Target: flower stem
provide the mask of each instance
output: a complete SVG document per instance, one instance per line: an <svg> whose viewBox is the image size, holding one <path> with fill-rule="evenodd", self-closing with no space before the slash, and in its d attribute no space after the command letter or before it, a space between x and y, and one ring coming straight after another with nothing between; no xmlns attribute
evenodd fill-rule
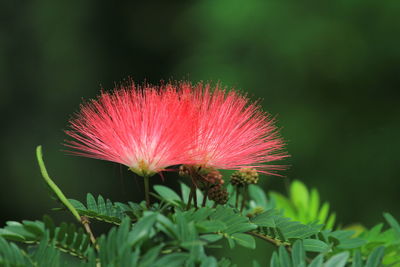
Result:
<svg viewBox="0 0 400 267"><path fill-rule="evenodd" d="M209 188L207 188L204 192L202 204L202 207L205 207L206 205L208 194Z"/></svg>
<svg viewBox="0 0 400 267"><path fill-rule="evenodd" d="M235 203L235 208L238 209L239 203L239 186L236 186L236 190Z"/></svg>
<svg viewBox="0 0 400 267"><path fill-rule="evenodd" d="M198 206L197 201L197 192L196 188L198 188L194 185L193 184L194 192L193 198L194 202L194 206L197 211Z"/></svg>
<svg viewBox="0 0 400 267"><path fill-rule="evenodd" d="M186 209L189 210L191 206L191 202L192 202L195 191L195 189L193 185L192 184L190 191L188 200L187 204Z"/></svg>
<svg viewBox="0 0 400 267"><path fill-rule="evenodd" d="M248 184L247 186L246 184L243 188L242 195L243 193L242 198L242 200L240 212L242 212L246 203L247 199Z"/></svg>
<svg viewBox="0 0 400 267"><path fill-rule="evenodd" d="M144 186L145 192L146 206L148 210L150 207L150 203L149 186L149 176L145 175L147 176L142 177L144 178Z"/></svg>

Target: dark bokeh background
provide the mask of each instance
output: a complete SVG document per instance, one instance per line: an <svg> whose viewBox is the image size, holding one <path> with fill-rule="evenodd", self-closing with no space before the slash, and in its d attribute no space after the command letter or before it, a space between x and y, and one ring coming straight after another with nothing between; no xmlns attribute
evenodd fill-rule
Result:
<svg viewBox="0 0 400 267"><path fill-rule="evenodd" d="M293 166L285 174L291 179L300 179L308 185L319 188L323 200L329 200L338 214L338 220L344 224L361 221L368 227L381 220L381 211L390 211L400 219L399 197L400 175L399 159L400 141L399 105L400 27L400 2L396 0L379 1L367 0L310 1L297 2L288 0L248 1L116 1L112 2L84 1L2 1L0 5L0 47L1 177L0 181L1 225L6 220L37 219L55 205L49 198L40 178L34 154L35 146L42 143L49 172L69 197L83 200L87 192L101 194L114 200L139 200L142 196L140 181L136 180L122 167L111 163L89 159L66 156L61 150L68 118L76 110L83 99L95 97L101 87L109 89L130 75L136 82L187 78L195 82L202 80L222 81L225 85L248 91L254 100L260 98L266 110L277 115L282 134L288 142L287 149L292 156L288 163ZM266 178L265 187L284 191L284 181L279 177Z"/></svg>

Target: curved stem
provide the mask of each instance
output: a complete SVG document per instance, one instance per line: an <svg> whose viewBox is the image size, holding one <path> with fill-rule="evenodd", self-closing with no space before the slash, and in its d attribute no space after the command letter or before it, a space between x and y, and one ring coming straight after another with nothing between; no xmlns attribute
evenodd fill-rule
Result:
<svg viewBox="0 0 400 267"><path fill-rule="evenodd" d="M85 230L89 236L92 243L95 247L97 249L99 248L96 244L96 240L93 234L89 225L89 221L88 217L84 216L80 216L78 212L75 208L66 197L59 187L56 185L50 177L45 166L43 159L42 148L41 146L37 146L36 150L36 154L38 162L41 172L43 178L49 187L52 191L66 208L70 211L77 220L83 225Z"/></svg>
<svg viewBox="0 0 400 267"><path fill-rule="evenodd" d="M61 190L53 181L50 177L48 173L43 160L42 148L39 144L36 149L36 153L37 159L41 172L43 178L49 187L52 191L66 208L68 209L79 222L81 222L81 218L78 212L75 208L66 197Z"/></svg>

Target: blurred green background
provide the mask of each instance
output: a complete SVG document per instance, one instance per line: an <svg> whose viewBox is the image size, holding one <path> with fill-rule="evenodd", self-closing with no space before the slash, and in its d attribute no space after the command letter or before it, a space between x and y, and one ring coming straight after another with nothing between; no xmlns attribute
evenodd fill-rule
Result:
<svg viewBox="0 0 400 267"><path fill-rule="evenodd" d="M382 220L381 213L387 211L400 218L399 198L400 180L399 152L400 146L399 100L400 78L400 2L396 0L379 1L365 0L311 1L210 1L68 1L62 2L45 0L41 1L1 1L0 46L1 171L0 187L1 225L7 220L38 219L45 212L60 218L64 216L48 210L56 204L50 200L40 177L34 154L35 145L43 144L46 164L53 178L70 198L83 199L88 191L117 201L142 200L141 182L119 165L107 162L64 155L61 144L66 137L63 131L71 114L77 110L82 100L95 97L101 88L110 89L117 83L131 76L136 82L176 79L219 81L228 86L248 91L252 99L262 98L262 104L267 111L277 116L283 137L287 140L287 149L292 156L287 162L291 167L285 174L288 178L268 177L264 179L264 187L285 192L285 180L300 179L309 186L318 188L324 200L329 200L334 210L338 212L338 220L345 225L361 221L368 227ZM176 185L176 179L166 179L168 183ZM242 253L258 253L248 250ZM158 177L155 182L162 182Z"/></svg>

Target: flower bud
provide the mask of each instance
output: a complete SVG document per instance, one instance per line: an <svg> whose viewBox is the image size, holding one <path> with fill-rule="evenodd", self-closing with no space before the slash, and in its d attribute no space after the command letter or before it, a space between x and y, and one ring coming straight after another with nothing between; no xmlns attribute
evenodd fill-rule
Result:
<svg viewBox="0 0 400 267"><path fill-rule="evenodd" d="M242 186L250 184L254 184L258 183L259 176L257 170L253 168L242 168L238 171L234 172L231 176L231 184L235 186Z"/></svg>

